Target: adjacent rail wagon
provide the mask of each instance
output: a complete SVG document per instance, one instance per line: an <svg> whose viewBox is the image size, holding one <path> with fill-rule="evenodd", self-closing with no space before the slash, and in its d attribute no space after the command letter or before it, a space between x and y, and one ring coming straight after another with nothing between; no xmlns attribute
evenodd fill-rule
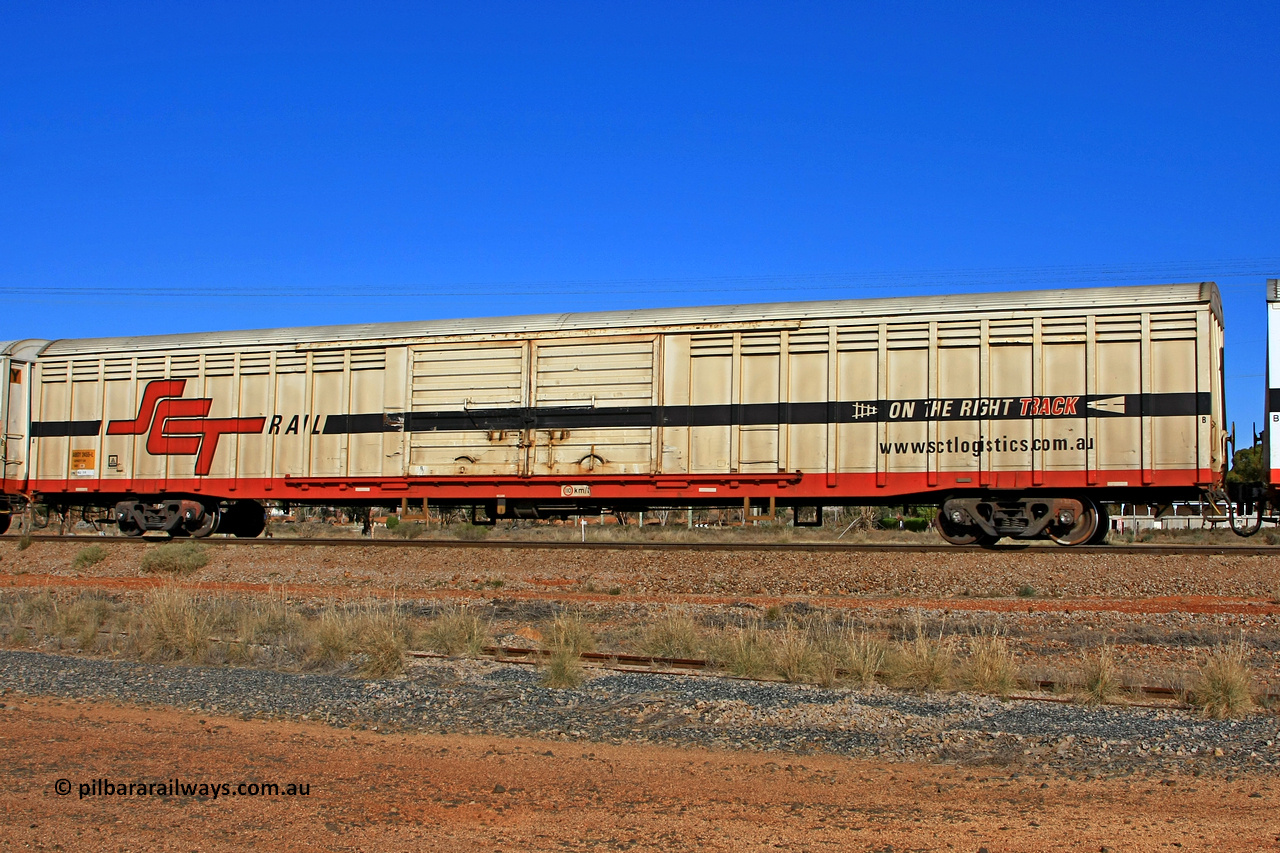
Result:
<svg viewBox="0 0 1280 853"><path fill-rule="evenodd" d="M1269 279L1267 283L1267 322L1268 330L1266 376L1265 422L1262 436L1264 452L1263 463L1263 478L1272 505L1280 505L1280 279ZM1253 497L1263 498L1262 494Z"/></svg>
<svg viewBox="0 0 1280 853"><path fill-rule="evenodd" d="M1095 540L1105 528L1105 502L1192 499L1221 485L1225 462L1222 311L1214 283L695 308L88 340L28 341L3 345L4 492L15 510L26 501L109 508L123 533L258 535L263 525L263 501L394 506L405 500L471 508L480 520L658 507L773 505L793 508L800 523L831 505L937 504L939 532L954 544L989 543L1000 537L1045 538L1069 545Z"/></svg>

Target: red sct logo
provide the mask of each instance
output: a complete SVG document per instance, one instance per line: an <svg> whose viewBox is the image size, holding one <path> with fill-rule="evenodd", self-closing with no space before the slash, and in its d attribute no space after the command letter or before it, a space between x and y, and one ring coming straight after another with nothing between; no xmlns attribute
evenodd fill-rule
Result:
<svg viewBox="0 0 1280 853"><path fill-rule="evenodd" d="M203 476L209 474L220 436L226 434L261 433L265 425L266 417L246 418L206 418L212 406L212 398L180 399L187 380L155 380L145 386L137 417L133 420L112 420L106 429L109 435L147 435L146 450L153 455L196 455L194 475Z"/></svg>

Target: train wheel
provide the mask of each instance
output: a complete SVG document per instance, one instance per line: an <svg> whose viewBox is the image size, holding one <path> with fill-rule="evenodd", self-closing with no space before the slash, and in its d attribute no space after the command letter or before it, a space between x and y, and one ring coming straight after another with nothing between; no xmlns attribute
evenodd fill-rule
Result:
<svg viewBox="0 0 1280 853"><path fill-rule="evenodd" d="M1097 504L1098 519L1097 528L1094 534L1086 544L1093 545L1100 545L1105 544L1105 539L1107 534L1110 530L1110 521L1109 514L1104 504Z"/></svg>
<svg viewBox="0 0 1280 853"><path fill-rule="evenodd" d="M219 512L216 506L210 507L206 506L203 514L190 521L186 521L171 532L176 536L190 536L194 538L202 538L208 536L216 529L219 519Z"/></svg>
<svg viewBox="0 0 1280 853"><path fill-rule="evenodd" d="M1087 498L1079 498L1083 509L1076 517L1071 525L1056 524L1048 527L1048 535L1051 540L1060 545L1070 547L1086 544L1090 542L1097 533L1099 526L1099 513L1095 504Z"/></svg>
<svg viewBox="0 0 1280 853"><path fill-rule="evenodd" d="M943 516L945 515L940 511L934 518L933 525L936 531L943 540L953 545L964 546L979 544L985 538L990 538L979 529L975 527L958 525Z"/></svg>

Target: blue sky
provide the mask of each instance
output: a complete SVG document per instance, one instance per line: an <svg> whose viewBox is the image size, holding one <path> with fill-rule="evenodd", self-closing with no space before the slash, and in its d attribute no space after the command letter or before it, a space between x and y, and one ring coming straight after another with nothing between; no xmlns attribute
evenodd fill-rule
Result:
<svg viewBox="0 0 1280 853"><path fill-rule="evenodd" d="M1276 4L1050 4L863 3L75 4L9 2L0 11L0 285L7 293L0 340L685 305L1216 279L1222 287L1227 317L1230 414L1244 430L1261 415L1264 280L1280 274L1280 68L1273 44L1280 22Z"/></svg>

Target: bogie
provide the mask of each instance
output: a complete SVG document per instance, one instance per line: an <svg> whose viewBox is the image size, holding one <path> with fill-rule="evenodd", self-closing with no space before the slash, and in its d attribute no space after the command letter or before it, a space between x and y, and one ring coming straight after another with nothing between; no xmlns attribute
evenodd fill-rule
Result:
<svg viewBox="0 0 1280 853"><path fill-rule="evenodd" d="M987 547L1004 537L1021 540L1048 539L1066 547L1099 542L1105 534L1106 514L1091 498L1052 496L1033 494L999 493L981 496L952 497L942 503L935 521L935 528L946 542L959 545L977 544Z"/></svg>

